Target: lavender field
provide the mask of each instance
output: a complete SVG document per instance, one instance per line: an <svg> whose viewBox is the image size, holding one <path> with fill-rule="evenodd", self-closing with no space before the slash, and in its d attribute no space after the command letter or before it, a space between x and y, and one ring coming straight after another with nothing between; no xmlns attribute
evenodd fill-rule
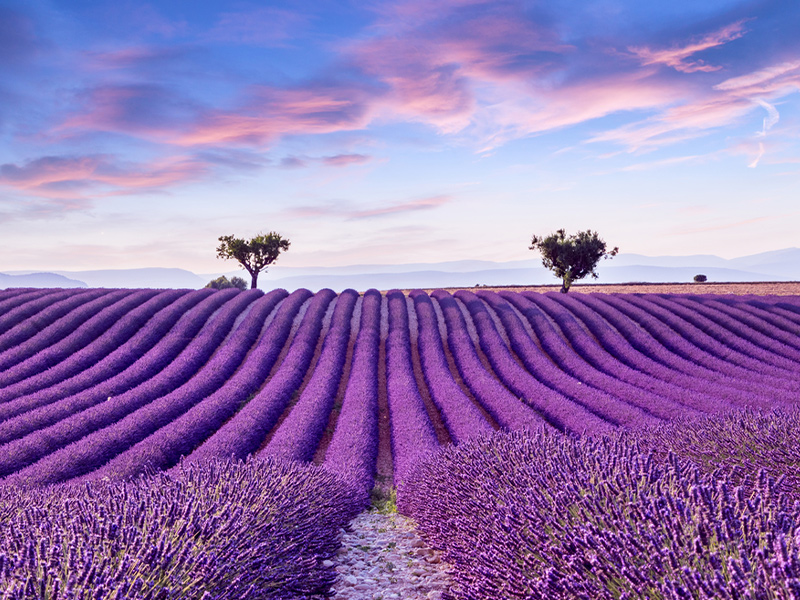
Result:
<svg viewBox="0 0 800 600"><path fill-rule="evenodd" d="M450 598L800 598L800 498L796 481L800 347L800 296L637 294L573 294L481 291L345 292L202 290L11 289L0 292L0 598L308 598L325 594L334 575L321 564L336 551L335 532L369 504L372 488L397 489L399 505L455 567Z"/></svg>

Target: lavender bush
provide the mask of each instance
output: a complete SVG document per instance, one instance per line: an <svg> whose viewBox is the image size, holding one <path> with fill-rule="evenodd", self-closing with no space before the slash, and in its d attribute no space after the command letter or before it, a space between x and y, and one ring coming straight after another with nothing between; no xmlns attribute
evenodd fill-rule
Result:
<svg viewBox="0 0 800 600"><path fill-rule="evenodd" d="M783 493L795 500L800 500L800 445L796 442L800 436L800 413L797 409L779 410L769 412L751 410L733 411L717 416L708 416L697 419L680 419L636 432L635 437L642 447L661 455L671 452L689 460L707 473L721 471L737 485L743 485L746 480L752 483L766 477L774 479L776 487Z"/></svg>
<svg viewBox="0 0 800 600"><path fill-rule="evenodd" d="M547 423L541 415L517 397L497 379L494 373L484 367L468 332L464 317L452 296L445 291L435 291L432 300L438 304L446 324L448 346L460 375L476 398L501 427L507 429L528 429L535 430ZM415 302L420 297L416 295ZM424 328L424 318L421 322Z"/></svg>
<svg viewBox="0 0 800 600"><path fill-rule="evenodd" d="M341 409L337 418L333 435L325 453L324 466L331 471L349 479L360 492L365 503L374 482L378 449L378 372L382 295L374 288L364 293L361 310L358 334L354 347L350 372Z"/></svg>
<svg viewBox="0 0 800 600"><path fill-rule="evenodd" d="M198 290L180 300L164 314L154 319L128 343L119 350L121 355L133 355L132 364L121 372L114 371L112 366L103 361L82 373L43 390L0 404L0 445L54 424L63 419L136 388L145 382L150 382L164 371L173 371L178 367L172 365L175 360L207 322L208 318L224 303L225 297L207 290ZM138 399L144 395L144 390L140 389L135 393ZM216 329L217 322L206 329Z"/></svg>
<svg viewBox="0 0 800 600"><path fill-rule="evenodd" d="M185 465L170 475L162 473L125 482L97 482L87 485L64 485L24 491L19 488L0 485L0 600L64 599L125 600L179 599L183 600L300 599L327 592L336 572L321 565L338 549L338 530L361 509L353 489L322 468L255 458L246 462L228 461Z"/></svg>
<svg viewBox="0 0 800 600"><path fill-rule="evenodd" d="M800 597L800 504L793 504L768 475L733 482L718 468L713 476L672 452L663 458L641 447L629 434L577 439L544 430L537 434L519 432L500 434L446 449L419 465L398 491L399 510L415 518L432 543L445 550L445 559L455 565L449 599L642 599L795 599ZM690 438L705 441L709 422L692 422Z"/></svg>
<svg viewBox="0 0 800 600"><path fill-rule="evenodd" d="M4 403L37 390L57 385L69 378L82 374L103 362L115 372L123 370L135 359L132 352L123 353L119 350L152 319L156 313L182 296L188 294L188 290L169 290L161 292L147 300L152 293L144 289L142 296L146 301L136 308L130 309L119 303L111 307L116 313L112 318L111 323L93 343L72 353L68 358L57 365L39 372L34 368L34 373L15 385L6 386L0 390L0 403ZM132 294L128 299L131 303L136 303L136 295Z"/></svg>
<svg viewBox="0 0 800 600"><path fill-rule="evenodd" d="M347 356L347 348L351 335L351 321L358 294L355 290L349 289L339 294L332 314L330 327L325 337L320 355L310 380L290 412L261 454L285 459L306 462L311 460L323 435L333 407Z"/></svg>

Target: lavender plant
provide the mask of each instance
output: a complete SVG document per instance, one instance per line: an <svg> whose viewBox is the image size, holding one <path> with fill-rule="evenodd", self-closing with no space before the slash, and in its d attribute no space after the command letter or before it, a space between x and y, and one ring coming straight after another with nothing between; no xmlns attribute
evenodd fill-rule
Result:
<svg viewBox="0 0 800 600"><path fill-rule="evenodd" d="M518 398L496 378L494 373L484 367L467 330L465 320L453 297L445 291L435 291L431 300L439 305L446 324L448 346L460 375L476 398L501 427L507 429L527 429L536 430L547 422L542 416L527 404Z"/></svg>
<svg viewBox="0 0 800 600"><path fill-rule="evenodd" d="M9 385L0 389L0 403L5 403L18 397L33 393L39 390L57 385L66 380L81 374L103 362L107 364L116 372L124 370L134 360L135 354L131 352L123 352L119 350L149 322L160 311L164 310L167 305L176 303L177 299L188 294L188 290L167 290L155 295L145 290L142 297L147 301L125 313L117 312L110 326L91 344L76 351L58 365L29 376L15 385ZM130 299L135 302L133 294Z"/></svg>
<svg viewBox="0 0 800 600"><path fill-rule="evenodd" d="M444 450L419 465L398 491L398 508L416 520L431 542L445 551L445 559L454 565L452 589L444 596L448 600L482 598L658 600L797 599L800 595L800 504L793 504L768 475L733 483L719 469L712 475L672 453L663 458L642 448L629 434L577 439L544 430L537 434L518 432L494 435ZM704 438L702 425L694 423L697 438Z"/></svg>
<svg viewBox="0 0 800 600"><path fill-rule="evenodd" d="M730 411L720 415L692 419L684 418L639 431L633 436L642 447L662 456L670 452L690 461L706 473L721 471L736 485L744 485L747 480L750 484L766 477L774 479L776 488L782 493L800 501L800 446L796 443L800 433L800 410L792 408L766 412L753 410Z"/></svg>
<svg viewBox="0 0 800 600"><path fill-rule="evenodd" d="M410 295L414 302L419 331L417 341L423 374L433 400L441 412L442 416L452 440L457 443L478 435L491 433L492 427L473 402L461 389L454 379L446 359L435 312L429 296L420 290L415 290Z"/></svg>
<svg viewBox="0 0 800 600"><path fill-rule="evenodd" d="M351 481L355 489L360 490L362 502L367 502L375 477L378 446L378 370L380 339L381 295L377 290L371 289L364 293L357 337L354 347L351 368L340 413L336 421L333 436L326 450L324 462L325 468Z"/></svg>
<svg viewBox="0 0 800 600"><path fill-rule="evenodd" d="M126 600L179 599L183 600L300 599L327 593L336 573L322 562L332 557L338 545L338 530L361 509L354 489L322 468L258 459L245 462L223 460L184 466L169 475L161 473L125 482L98 481L88 485L63 485L24 491L17 487L0 485L0 599L5 600L63 599Z"/></svg>
<svg viewBox="0 0 800 600"><path fill-rule="evenodd" d="M358 294L355 290L344 290L336 300L330 328L325 337L318 361L308 384L300 395L296 404L261 454L306 462L312 459L329 419L342 376L351 334L351 321Z"/></svg>
<svg viewBox="0 0 800 600"><path fill-rule="evenodd" d="M199 290L180 300L167 313L160 315L120 350L122 354L134 355L133 363L121 372L115 372L103 361L84 372L49 388L0 404L0 444L7 443L54 424L81 411L137 388L145 382L150 382L166 370L171 371L177 368L170 366L203 327L207 320L224 302L225 297L210 290ZM140 387L135 394L140 398L146 393Z"/></svg>

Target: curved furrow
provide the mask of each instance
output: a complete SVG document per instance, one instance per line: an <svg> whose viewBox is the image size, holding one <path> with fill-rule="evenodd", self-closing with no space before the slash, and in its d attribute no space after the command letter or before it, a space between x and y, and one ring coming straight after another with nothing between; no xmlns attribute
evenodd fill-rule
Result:
<svg viewBox="0 0 800 600"><path fill-rule="evenodd" d="M320 355L309 382L299 397L288 416L280 425L267 445L260 451L258 455L305 462L311 461L330 417L346 359L346 355L351 333L351 318L359 294L354 290L346 290L338 295L329 330L325 337Z"/></svg>
<svg viewBox="0 0 800 600"><path fill-rule="evenodd" d="M26 323L28 319L35 319L38 314L60 301L91 291L87 289L71 290L49 289L43 289L27 294L15 296L3 302L0 306L3 310L0 314L0 352L22 342L26 338L36 334L42 327L37 323Z"/></svg>
<svg viewBox="0 0 800 600"><path fill-rule="evenodd" d="M55 290L46 288L7 288L0 291L0 310L6 311L10 308L26 301L25 297L30 295L28 299L32 299L34 294L42 295L47 293L51 293Z"/></svg>
<svg viewBox="0 0 800 600"><path fill-rule="evenodd" d="M544 350L558 367L583 386L589 386L623 402L643 410L649 415L662 420L674 418L692 413L701 414L662 395L655 394L645 389L631 385L624 381L610 376L604 372L596 369L575 351L555 329L546 316L529 304L523 311L524 317L529 321ZM541 359L539 346L529 337L514 309L514 305L496 293L483 291L477 294L499 315L506 330L509 334L513 349L531 371ZM642 424L649 422L653 418L646 418Z"/></svg>
<svg viewBox="0 0 800 600"><path fill-rule="evenodd" d="M239 366L255 340L258 331L241 328L223 345L224 336L218 337L207 360L193 366L190 377L184 384L165 395L159 396L145 403L141 403L122 417L118 412L109 419L91 422L90 428L84 428L80 439L67 445L7 478L26 487L46 485L60 482L84 475L98 468L137 442L145 438L164 424L169 422L218 388ZM216 328L218 333L228 333L240 311L263 294L258 289L238 294L217 316L223 326Z"/></svg>
<svg viewBox="0 0 800 600"><path fill-rule="evenodd" d="M92 290L83 294L74 294L48 307L33 317L28 318L17 326L11 329L0 341L0 348L5 348L0 354L0 386L5 386L3 374L12 367L62 340L99 310L118 300L128 292L122 290Z"/></svg>
<svg viewBox="0 0 800 600"><path fill-rule="evenodd" d="M674 298L675 302L709 319L724 330L715 330L724 335L725 345L730 344L747 357L794 372L800 362L800 346L797 342L797 335L792 335L782 329L771 325L765 320L739 309L738 305L730 306L705 296L694 302L686 298Z"/></svg>
<svg viewBox="0 0 800 600"><path fill-rule="evenodd" d="M80 325L73 325L73 318L81 319L83 311L77 310L61 319L58 324L72 331L61 340L37 352L33 356L6 369L0 377L4 387L0 391L0 397L8 387L42 374L50 369L63 372L59 374L61 379L81 371L98 360L133 334L135 329L121 332L123 336L103 345L103 338L107 339L118 332L120 327L110 335L105 335L125 318L127 314L158 293L151 290L125 291L116 295L109 294L102 299L112 303L108 305L95 305L99 300L87 304L85 308L92 315ZM133 328L142 325L141 321L133 324Z"/></svg>
<svg viewBox="0 0 800 600"><path fill-rule="evenodd" d="M28 427L40 428L98 402L126 391L158 373L178 355L209 317L224 302L224 296L208 297L214 292L210 290L199 290L185 296L157 315L130 340L105 359L83 372L49 387L11 400L0 405L0 445L33 430L9 436L9 432L15 429L21 421L15 418L32 411L38 411L39 417L31 416ZM129 365L126 369L115 369L118 360ZM49 405L60 402L63 410Z"/></svg>
<svg viewBox="0 0 800 600"><path fill-rule="evenodd" d="M757 328L766 335L771 335L782 342L800 350L800 315L795 319L789 318L784 312L773 310L774 306L756 301L750 303L736 304L725 302L719 302L736 311L730 314L736 318L740 313L745 313L748 319L753 318L752 326Z"/></svg>
<svg viewBox="0 0 800 600"><path fill-rule="evenodd" d="M401 291L394 290L387 293L389 328L386 345L387 394L391 427L392 451L395 484L402 481L413 467L416 461L426 453L436 450L439 445L434 429L417 386L412 364L410 345L409 322L405 295Z"/></svg>
<svg viewBox="0 0 800 600"><path fill-rule="evenodd" d="M33 482L44 482L67 479L84 473L78 464L74 471L69 468L74 465L66 448L77 449L80 440L121 420L131 413L153 401L172 392L193 378L219 347L241 310L261 295L260 291L241 292L231 289L232 296L224 290L213 294L222 300L229 299L223 307L175 359L155 376L127 392L98 403L96 396L90 397L91 407L68 416L48 427L39 429L6 445L0 459L0 477L21 470L25 473L18 479ZM90 449L86 447L96 442L102 447L102 437L93 436L79 446L85 451ZM57 402L55 408L60 412L69 407ZM40 459L52 453L59 455L49 461ZM205 321L193 323L199 330Z"/></svg>
<svg viewBox="0 0 800 600"><path fill-rule="evenodd" d="M456 444L476 436L490 434L494 429L473 402L461 389L453 377L447 362L435 312L429 296L421 290L416 290L409 293L414 302L419 332L417 341L423 373L433 401L439 409L450 436Z"/></svg>
<svg viewBox="0 0 800 600"><path fill-rule="evenodd" d="M306 290L298 290L295 294L303 292L311 299L287 353L275 372L254 397L245 404L240 411L215 432L186 459L191 463L216 458L235 458L242 459L258 450L268 432L272 429L305 377L313 358L327 308L336 295L332 290L325 289L313 295Z"/></svg>
<svg viewBox="0 0 800 600"><path fill-rule="evenodd" d="M793 372L752 358L743 352L742 348L749 346L744 340L705 317L682 306L677 301L669 302L661 298L650 299L635 297L625 297L612 299L611 302L624 302L643 312L639 313L634 312L642 325L660 336L660 341L689 359L742 380L749 380L756 374L770 374L779 380L782 387L794 391L800 388L800 378L795 378Z"/></svg>
<svg viewBox="0 0 800 600"><path fill-rule="evenodd" d="M712 395L735 406L743 407L766 408L774 406L774 396L747 383L743 384L732 377L695 364L671 352L639 326L627 315L589 294L582 296L580 300L568 295L552 293L543 296L564 306L581 319L607 350L625 364L632 368L644 371L668 383L674 383L704 393ZM536 302L535 295L523 292L526 297Z"/></svg>
<svg viewBox="0 0 800 600"><path fill-rule="evenodd" d="M517 397L504 385L499 381L493 372L487 371L478 355L471 336L468 332L463 314L455 300L448 292L437 290L432 293L431 300L438 304L445 320L448 346L460 375L472 393L485 409L498 423L502 428L510 430L521 429L536 431L546 426L558 427L551 423L541 414Z"/></svg>
<svg viewBox="0 0 800 600"><path fill-rule="evenodd" d="M788 303L783 301L772 304L761 303L760 306L769 312L776 314L790 321L795 324L800 324L800 306L792 303Z"/></svg>
<svg viewBox="0 0 800 600"><path fill-rule="evenodd" d="M356 487L366 493L372 489L375 477L378 449L378 368L380 343L381 295L377 290L372 289L364 293L358 332L353 352L352 364L341 410L335 424L333 435L326 451L323 465L327 469L353 482Z"/></svg>
<svg viewBox="0 0 800 600"><path fill-rule="evenodd" d="M73 354L57 365L32 375L17 383L0 389L0 404L61 383L72 377L85 373L93 367L101 363L108 363L110 357L119 351L137 332L141 330L156 313L189 292L186 290L167 290L159 293L119 318L91 344ZM116 363L108 367L113 372L118 372L128 366L134 359L132 353L126 353L130 360Z"/></svg>
<svg viewBox="0 0 800 600"><path fill-rule="evenodd" d="M705 385L691 385L696 379L686 380L688 376L673 377L674 371L666 370L668 382L648 373L649 359L641 355L637 356L636 351L602 318L589 312L584 305L580 305L582 320L591 322L582 326L578 321L578 316L564 306L543 295L526 297L515 292L500 292L501 296L507 299L527 316L532 308L548 315L559 327L577 354L598 370L638 388L646 390L684 405L691 411L704 412L716 412L730 410L730 404L701 391Z"/></svg>
<svg viewBox="0 0 800 600"><path fill-rule="evenodd" d="M289 295L284 289L272 291L250 305L246 318L237 325L235 335L243 334L248 339L258 339L256 344L245 357L240 367L218 389L195 404L169 423L154 411L149 412L139 411L131 416L151 427L150 422L158 420L159 429L115 457L102 467L88 474L84 479L93 480L105 477L112 479L126 479L139 475L148 468L162 470L171 468L184 456L188 455L217 430L254 394L267 378L287 339L295 316L303 299L299 302L281 302ZM280 302L281 305L266 331L258 338L264 322Z"/></svg>
<svg viewBox="0 0 800 600"><path fill-rule="evenodd" d="M528 404L545 417L547 421L560 430L576 434L591 434L607 431L620 422L616 419L610 421L577 402L543 384L517 363L498 333L491 318L482 303L475 296L475 300L467 299L466 306L472 318L478 333L480 346L485 353L500 381ZM440 298L447 293L436 290L435 294ZM627 415L625 411L618 415L623 422Z"/></svg>
<svg viewBox="0 0 800 600"><path fill-rule="evenodd" d="M655 423L660 420L641 409L573 378L568 375L538 348L528 335L517 315L507 309L501 316L513 343L513 347L525 366L525 370L537 381L565 397L568 401L589 411L614 424L632 428ZM469 310L482 336L491 329L496 330L490 316L489 310L479 297L471 292L462 290L455 293L455 297L463 301Z"/></svg>
<svg viewBox="0 0 800 600"><path fill-rule="evenodd" d="M702 348L683 336L688 331L700 332L671 312L651 304L651 312L621 298L598 298L596 307L603 305L618 310L631 327L638 328L645 336L650 337L659 348L659 359L680 371L689 374L699 373L711 381L739 389L745 392L759 396L764 394L763 386L754 380L754 372L706 352ZM793 402L796 394L791 383L779 379L773 383L773 392L780 401Z"/></svg>

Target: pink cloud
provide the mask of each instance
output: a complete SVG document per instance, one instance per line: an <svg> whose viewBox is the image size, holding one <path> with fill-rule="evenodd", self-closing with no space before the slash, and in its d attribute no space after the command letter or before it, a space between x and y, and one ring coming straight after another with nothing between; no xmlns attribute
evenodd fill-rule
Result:
<svg viewBox="0 0 800 600"><path fill-rule="evenodd" d="M695 138L712 129L734 125L763 107L767 112L767 117L763 119L762 130L755 135L762 137L778 122L779 116L775 107L763 98L774 100L794 91L800 89L800 61L779 63L752 73L728 79L710 88L695 89L690 96L686 96L652 117L595 135L588 142L612 142L622 144L632 150L646 149ZM755 166L763 153L760 149L758 159L748 164Z"/></svg>
<svg viewBox="0 0 800 600"><path fill-rule="evenodd" d="M346 47L344 52L360 70L384 83L389 91L378 100L384 115L422 121L437 128L444 133L456 133L469 126L475 113L480 111L481 88L500 88L531 80L552 70L559 54L573 51L572 47L561 43L554 31L538 25L523 15L518 4L471 2L439 3L433 17L429 5L412 2L395 5L375 36ZM470 11L480 5L480 12Z"/></svg>
<svg viewBox="0 0 800 600"><path fill-rule="evenodd" d="M337 155L324 157L321 159L324 164L329 166L341 167L356 164L362 164L370 161L371 157L361 154L341 154Z"/></svg>
<svg viewBox="0 0 800 600"><path fill-rule="evenodd" d="M800 90L800 61L788 61L740 76L728 79L714 86L715 90L724 91L739 95L747 95L771 93L786 87L794 87Z"/></svg>
<svg viewBox="0 0 800 600"><path fill-rule="evenodd" d="M299 217L329 217L336 216L352 220L377 217L401 213L414 212L433 209L439 207L452 201L452 197L448 195L437 195L416 200L394 203L372 209L356 209L345 202L330 203L325 205L297 207L290 211L292 215Z"/></svg>
<svg viewBox="0 0 800 600"><path fill-rule="evenodd" d="M364 128L371 120L369 112L368 93L351 86L316 87L287 89L261 87L255 90L254 96L243 109L232 111L209 111L184 131L173 136L170 141L181 146L212 145L266 145L286 135L301 134L320 134Z"/></svg>
<svg viewBox="0 0 800 600"><path fill-rule="evenodd" d="M502 97L476 117L476 130L485 140L484 152L503 144L512 139L575 125L622 111L649 109L662 109L680 100L685 92L680 86L640 73L614 74L573 81L552 89L532 91L522 86L506 88Z"/></svg>
<svg viewBox="0 0 800 600"><path fill-rule="evenodd" d="M622 144L632 150L650 149L695 138L711 129L735 123L755 108L750 101L712 96L700 97L680 105L667 108L654 117L597 134L587 141L592 142L610 142Z"/></svg>
<svg viewBox="0 0 800 600"><path fill-rule="evenodd" d="M366 218L400 213L421 211L436 208L450 202L453 197L446 195L439 195L418 200L399 203L379 208L352 212L351 218Z"/></svg>
<svg viewBox="0 0 800 600"><path fill-rule="evenodd" d="M0 166L0 183L33 196L54 199L84 199L123 194L160 188L199 178L207 172L204 165L188 158L176 157L139 166L114 164L114 157L105 155L71 157L48 156L30 161L21 166L6 164Z"/></svg>
<svg viewBox="0 0 800 600"><path fill-rule="evenodd" d="M720 66L707 65L702 60L690 61L689 57L699 52L713 48L742 37L745 33L743 19L685 45L659 50L654 50L647 47L628 47L629 51L642 60L643 65L663 64L682 72L688 73L700 71L709 72L719 70Z"/></svg>

